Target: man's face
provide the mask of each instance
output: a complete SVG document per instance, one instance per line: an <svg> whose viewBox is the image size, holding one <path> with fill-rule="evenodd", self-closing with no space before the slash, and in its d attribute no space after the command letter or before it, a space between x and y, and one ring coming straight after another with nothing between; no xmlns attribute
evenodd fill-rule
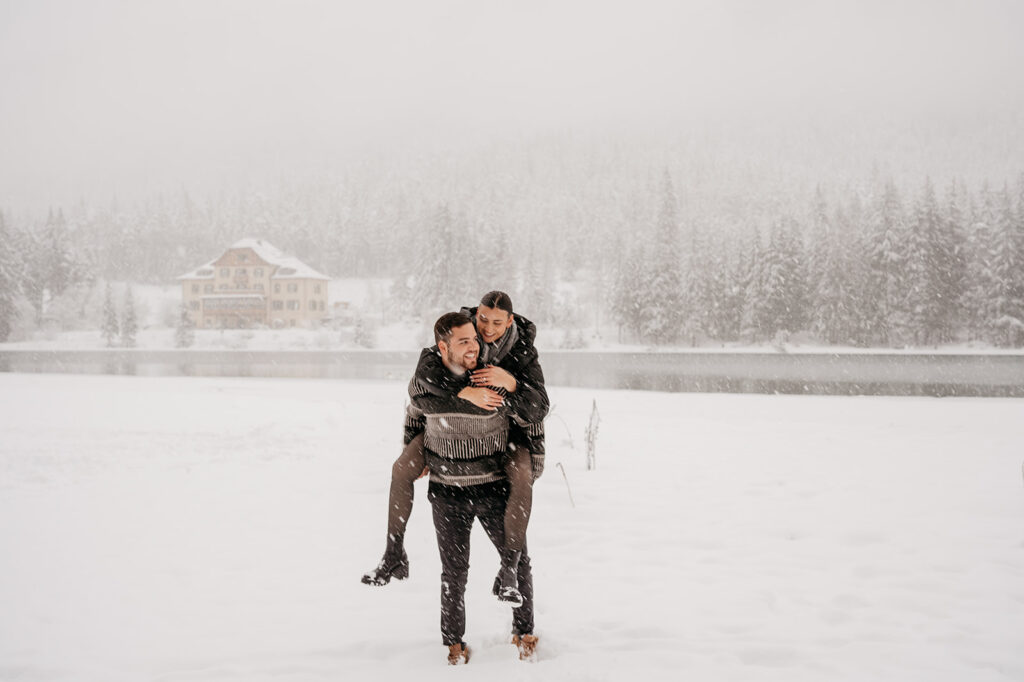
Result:
<svg viewBox="0 0 1024 682"><path fill-rule="evenodd" d="M477 308L476 319L476 325L477 331L482 339L487 343L492 343L500 339L512 324L513 318L509 313L499 308L492 308L482 305Z"/></svg>
<svg viewBox="0 0 1024 682"><path fill-rule="evenodd" d="M458 373L476 368L479 346L473 324L465 324L452 330L451 336L448 342L440 341L437 346L445 359L445 364Z"/></svg>

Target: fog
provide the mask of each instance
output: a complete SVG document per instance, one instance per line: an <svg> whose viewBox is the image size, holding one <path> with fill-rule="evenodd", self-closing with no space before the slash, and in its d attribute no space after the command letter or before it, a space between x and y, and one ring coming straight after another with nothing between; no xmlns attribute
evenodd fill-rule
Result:
<svg viewBox="0 0 1024 682"><path fill-rule="evenodd" d="M1018 71L1024 60L1024 4L1016 2L634 2L292 2L246 1L162 2L49 2L4 0L0 5L0 208L35 212L77 201L131 200L183 188L201 194L287 176L314 176L367 160L397 163L420 152L455 155L538 135L613 136L625 142L667 135L749 135L751 155L782 162L790 139L828 140L834 130L907 136L901 149L876 141L876 148L892 151L892 165L911 164L916 172L931 172L923 152L1000 183L1020 171L1024 82Z"/></svg>

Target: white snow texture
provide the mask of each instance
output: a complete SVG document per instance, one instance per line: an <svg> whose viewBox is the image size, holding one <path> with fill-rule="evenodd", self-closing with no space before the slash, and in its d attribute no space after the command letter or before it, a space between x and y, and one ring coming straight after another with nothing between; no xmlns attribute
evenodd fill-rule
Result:
<svg viewBox="0 0 1024 682"><path fill-rule="evenodd" d="M474 532L465 635L475 655L461 671L447 668L438 630L440 567L424 482L420 481L407 539L411 578L376 590L358 582L383 551L389 465L399 450L405 382L166 378L0 374L0 679L194 682L200 680L450 680L459 675L488 680L573 680L996 681L1024 679L1024 490L1021 485L1024 401L1017 399L862 398L641 393L552 388L547 474L537 483L529 539L535 570L539 648L535 663L521 663L509 643L510 613L489 594L498 557L478 526ZM594 398L602 414L595 471L585 471L583 433ZM576 507L571 507L558 461L566 470Z"/></svg>

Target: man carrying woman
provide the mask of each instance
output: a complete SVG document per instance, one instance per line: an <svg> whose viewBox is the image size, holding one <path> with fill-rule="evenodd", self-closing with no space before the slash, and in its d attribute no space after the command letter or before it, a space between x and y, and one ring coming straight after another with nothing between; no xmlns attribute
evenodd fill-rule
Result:
<svg viewBox="0 0 1024 682"><path fill-rule="evenodd" d="M530 653L537 640L532 636L532 595L522 594L526 581L532 594L532 580L522 581L521 565L529 572L529 561L525 554L526 532L532 506L532 483L544 471L544 421L549 405L534 340L537 328L530 321L514 313L509 295L497 291L484 295L478 308L463 309L458 320L466 319L468 330L474 330L472 344L457 361L450 341L435 333L437 345L423 350L409 389L411 402L405 422L405 449L392 466L386 548L379 565L361 579L368 585L386 585L392 579L406 579L410 567L402 540L413 503L414 482L426 469L431 473L431 495L443 565L448 566L452 545L449 523L438 517L438 499L454 499L448 492L464 493L501 481L504 502L501 533L484 525L499 550L502 564L493 589L500 600L519 608L529 600L529 632L513 632L522 655L525 643ZM500 433L475 434L472 419L440 418L431 421L431 415L494 414L502 421L501 442L489 442ZM454 439L445 433L454 421L471 429ZM458 579L464 590L464 576Z"/></svg>

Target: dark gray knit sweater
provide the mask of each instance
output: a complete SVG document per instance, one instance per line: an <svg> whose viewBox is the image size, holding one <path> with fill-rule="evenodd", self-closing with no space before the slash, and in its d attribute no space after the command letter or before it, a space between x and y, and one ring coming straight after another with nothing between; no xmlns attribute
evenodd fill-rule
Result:
<svg viewBox="0 0 1024 682"><path fill-rule="evenodd" d="M491 356L492 362L513 375L519 387L511 394L505 394L510 422L508 439L510 449L524 447L530 450L534 480L544 471L545 449L544 421L549 405L538 353L534 345L537 330L533 322L515 313L514 319L517 338ZM414 377L409 387L410 398L416 401L418 395L432 394L440 398L455 396L466 384L465 379L457 377L444 365L435 345L422 351ZM425 428L422 420L407 421L405 439L406 444ZM463 308L462 312L472 317L476 314L476 308Z"/></svg>
<svg viewBox="0 0 1024 682"><path fill-rule="evenodd" d="M491 388L506 397L506 405L495 411L485 410L456 396L462 388L471 385L469 373L459 376L453 374L445 368L451 393L440 395L418 375L413 377L409 386L410 403L407 408L405 429L407 442L417 433L424 432L424 448L431 481L445 485L464 487L499 481L505 478L502 460L508 447L509 419L512 414L529 421L542 421L547 409L546 392L542 401L523 390L509 395L501 388ZM424 349L424 354L437 353L436 348Z"/></svg>

